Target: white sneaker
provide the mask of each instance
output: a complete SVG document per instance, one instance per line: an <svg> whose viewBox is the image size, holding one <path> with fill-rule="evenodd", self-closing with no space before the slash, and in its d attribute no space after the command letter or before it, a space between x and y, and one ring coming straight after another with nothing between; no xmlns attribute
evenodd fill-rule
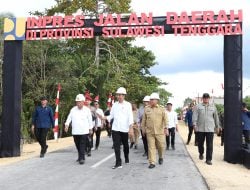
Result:
<svg viewBox="0 0 250 190"><path fill-rule="evenodd" d="M122 167L122 165L116 165L112 167L112 169L116 169L117 168L121 169Z"/></svg>

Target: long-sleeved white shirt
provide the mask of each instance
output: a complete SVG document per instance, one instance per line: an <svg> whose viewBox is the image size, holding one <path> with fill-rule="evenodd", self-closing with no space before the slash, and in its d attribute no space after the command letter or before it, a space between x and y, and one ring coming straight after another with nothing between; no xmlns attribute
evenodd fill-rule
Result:
<svg viewBox="0 0 250 190"><path fill-rule="evenodd" d="M76 106L74 106L71 110L69 114L65 123L65 125L69 126L69 125L72 121L72 134L75 135L89 134L89 129L92 129L93 125L92 124L92 116L89 108L85 106L82 107L82 109L80 109Z"/></svg>
<svg viewBox="0 0 250 190"><path fill-rule="evenodd" d="M169 128L173 128L174 127L175 129L176 125L178 125L177 113L174 111L169 112L168 110L166 111L168 119L167 127Z"/></svg>
<svg viewBox="0 0 250 190"><path fill-rule="evenodd" d="M130 125L134 124L133 123L133 116L132 107L130 103L124 100L122 103L116 102L114 104L111 109L110 115L106 117L109 121L112 119L113 119L112 130L117 131L124 132L128 132L129 130Z"/></svg>
<svg viewBox="0 0 250 190"><path fill-rule="evenodd" d="M104 113L102 109L98 108L96 111L97 114L103 117L104 117ZM96 125L97 127L101 127L102 125L102 121L97 115L97 121Z"/></svg>

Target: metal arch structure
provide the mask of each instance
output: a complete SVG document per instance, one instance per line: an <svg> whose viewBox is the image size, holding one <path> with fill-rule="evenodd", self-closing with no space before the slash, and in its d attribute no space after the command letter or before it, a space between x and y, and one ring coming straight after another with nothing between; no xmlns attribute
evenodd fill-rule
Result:
<svg viewBox="0 0 250 190"><path fill-rule="evenodd" d="M231 163L242 163L242 131L241 114L242 92L242 35L232 35L228 36L224 36L224 91L225 97L224 101L225 105L225 137L224 160ZM11 157L20 156L20 139L21 117L21 88L22 52L22 41L14 40L4 41L4 52L3 75L3 97L2 120L2 128L0 153L0 157ZM174 31L171 25L166 23L166 17L153 17L152 25L155 26L157 25L164 26L164 34L173 34ZM89 26L94 28L94 36L100 36L102 33L102 26L94 26L95 19L85 19L85 27ZM122 33L126 34L127 30L126 28L122 29ZM124 22L129 18L123 18ZM180 33L179 29L177 32Z"/></svg>

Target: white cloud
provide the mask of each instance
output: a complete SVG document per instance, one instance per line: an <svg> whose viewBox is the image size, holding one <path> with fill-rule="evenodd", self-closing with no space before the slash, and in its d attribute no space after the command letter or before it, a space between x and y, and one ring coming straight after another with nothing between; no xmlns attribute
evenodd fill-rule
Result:
<svg viewBox="0 0 250 190"><path fill-rule="evenodd" d="M167 75L160 75L156 76L158 77L163 81L168 83L168 85L163 86L165 89L173 94L173 97L169 100L172 101L175 108L183 106L183 103L185 99L189 97L192 98L199 96L206 92L211 94L209 95L211 95L223 97L224 95L224 91L221 86L224 82L224 74L222 73L218 73L211 71L202 71L198 72L193 72L185 73L187 72L178 73ZM247 96L245 95L250 95L250 80L248 79L243 79L243 97ZM213 90L213 95L212 92L212 88Z"/></svg>
<svg viewBox="0 0 250 190"><path fill-rule="evenodd" d="M173 65L177 63L178 62L187 62L185 63L190 64L191 63L186 60L188 60L187 53L191 50L193 54L200 52L198 55L204 54L204 52L206 52L210 53L214 51L222 52L223 50L223 37L221 36L216 36L212 37L206 36L198 37L200 36L191 37L179 36L177 37L173 35L165 35L164 37L152 38L136 38L136 41L132 44L139 46L145 46L147 50L151 50L155 55L156 57L156 61L160 63L161 64Z"/></svg>
<svg viewBox="0 0 250 190"><path fill-rule="evenodd" d="M49 8L55 5L57 3L53 0L0 0L0 5L1 3L0 9L0 13L3 12L8 12L13 13L15 17L25 17L29 16L29 12L37 11L43 11L46 9L44 8Z"/></svg>
<svg viewBox="0 0 250 190"><path fill-rule="evenodd" d="M224 10L234 10L241 9L245 10L243 14L249 15L248 11L250 7L250 3L249 0L239 0L241 1L233 0L173 0L150 0L144 1L136 0L132 0L131 7L132 5L132 10L136 12L153 12L155 16L160 16L165 15L166 12L173 11L192 11L211 10L215 11Z"/></svg>

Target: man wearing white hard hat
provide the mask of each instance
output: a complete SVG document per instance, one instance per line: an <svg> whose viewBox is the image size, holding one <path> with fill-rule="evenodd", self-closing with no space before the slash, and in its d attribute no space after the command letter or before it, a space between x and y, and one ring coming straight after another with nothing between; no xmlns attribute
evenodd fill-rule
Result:
<svg viewBox="0 0 250 190"><path fill-rule="evenodd" d="M124 156L125 158L125 163L128 164L129 162L129 151L128 136L129 138L128 132L131 136L133 133L133 118L132 107L130 103L125 100L125 96L127 93L125 87L121 87L117 89L116 94L118 101L114 103L111 109L110 114L109 116L103 118L109 121L113 118L112 131L112 136L114 149L116 158L116 162L112 169L121 168L122 168L122 162L120 154L121 154L120 149L121 141L123 145Z"/></svg>
<svg viewBox="0 0 250 190"><path fill-rule="evenodd" d="M145 108L145 107L149 105L150 97L151 96L145 96L143 99L143 106L140 107L138 113L138 125L140 126L142 138L143 143L144 147L144 152L143 156L147 156L148 158L148 145L146 135L147 134L143 135L142 133L141 124L143 115Z"/></svg>
<svg viewBox="0 0 250 190"><path fill-rule="evenodd" d="M78 94L76 97L75 102L76 100L76 106L75 106L71 109L69 114L65 123L65 132L68 132L68 129L71 122L72 129L72 133L74 140L78 153L78 157L77 161L81 164L84 164L85 160L85 151L88 135L92 133L92 126L93 128L92 122L92 118L90 110L88 107L84 106L85 98L83 94Z"/></svg>
<svg viewBox="0 0 250 190"><path fill-rule="evenodd" d="M142 127L143 135L147 134L146 135L148 143L149 168L150 169L154 168L156 163L156 147L158 150L158 152L159 158L158 162L161 166L163 163L163 156L165 148L165 135L168 135L167 124L168 121L166 113L164 107L159 105L158 103L160 98L158 93L152 93L150 96L150 105L146 107L142 118L142 122L141 127Z"/></svg>

